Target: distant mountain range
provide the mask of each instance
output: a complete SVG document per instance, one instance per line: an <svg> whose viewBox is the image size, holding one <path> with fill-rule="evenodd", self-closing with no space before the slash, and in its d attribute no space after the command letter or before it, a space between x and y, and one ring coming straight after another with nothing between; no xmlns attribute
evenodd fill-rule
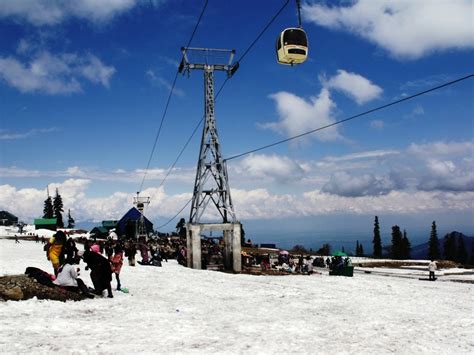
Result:
<svg viewBox="0 0 474 355"><path fill-rule="evenodd" d="M428 259L429 243L428 242L412 247L411 254L411 259ZM452 231L454 232L448 233L455 236L456 242L460 236L463 239L468 256L470 256L472 251L472 245L474 242L474 237L467 236L462 233L456 231ZM444 236L439 237L439 245L441 258L444 258Z"/></svg>

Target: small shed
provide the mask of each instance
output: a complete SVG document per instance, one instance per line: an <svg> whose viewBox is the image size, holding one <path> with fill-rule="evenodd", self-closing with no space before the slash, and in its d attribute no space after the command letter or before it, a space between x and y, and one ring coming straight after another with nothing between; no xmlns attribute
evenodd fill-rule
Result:
<svg viewBox="0 0 474 355"><path fill-rule="evenodd" d="M58 230L57 229L57 219L55 218L49 218L51 219L45 218L37 218L39 219L34 219L35 230L42 229L46 229L54 231Z"/></svg>
<svg viewBox="0 0 474 355"><path fill-rule="evenodd" d="M105 228L101 226L97 227L94 227L90 232L91 237L99 239L107 239L109 233L108 229Z"/></svg>
<svg viewBox="0 0 474 355"><path fill-rule="evenodd" d="M7 211L0 211L0 225L5 226L9 226L16 225L18 222L18 217L14 216L14 215Z"/></svg>

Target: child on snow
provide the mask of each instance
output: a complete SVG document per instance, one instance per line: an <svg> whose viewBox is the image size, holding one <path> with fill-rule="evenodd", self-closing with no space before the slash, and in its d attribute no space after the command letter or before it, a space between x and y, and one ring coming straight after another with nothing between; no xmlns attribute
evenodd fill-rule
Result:
<svg viewBox="0 0 474 355"><path fill-rule="evenodd" d="M110 260L112 271L115 275L117 283L117 290L120 291L121 289L121 285L119 276L120 274L121 268L123 264L123 251L120 245L118 243L115 247L114 254L112 258Z"/></svg>

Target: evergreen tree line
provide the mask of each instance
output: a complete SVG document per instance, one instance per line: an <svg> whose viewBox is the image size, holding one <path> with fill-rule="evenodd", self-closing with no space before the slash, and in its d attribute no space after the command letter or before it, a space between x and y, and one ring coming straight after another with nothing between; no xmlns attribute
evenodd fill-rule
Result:
<svg viewBox="0 0 474 355"><path fill-rule="evenodd" d="M61 195L60 196L59 191L56 187L56 193L53 200L48 192L48 198L44 201L43 218L51 219L54 218L56 219L56 224L58 228L64 228L63 216L62 213L64 212L63 207L63 203ZM75 220L71 217L70 210L68 210L68 223L67 228L74 228L75 224Z"/></svg>
<svg viewBox="0 0 474 355"><path fill-rule="evenodd" d="M445 259L457 262L463 264L467 264L474 265L474 242L473 245L473 249L471 252L471 256L469 261L468 251L467 251L464 240L461 234L453 233L446 234L443 240L444 251L444 255Z"/></svg>
<svg viewBox="0 0 474 355"><path fill-rule="evenodd" d="M468 253L463 237L460 233L454 232L446 234L443 239L444 255L440 254L440 244L437 231L436 221L432 222L430 235L428 243L428 258L434 260L442 258L463 264L474 265L474 243L472 243L472 251ZM412 247L405 228L402 233L400 226L396 225L392 226L391 241L391 245L383 247L380 232L380 228L378 216L375 216L373 234L373 253L371 256L375 258L382 258L385 250L385 256L397 260L406 260L411 258L411 253ZM316 251L316 255L331 255L332 248L330 244L323 244L323 246ZM355 250L355 256L366 256L362 243L357 240ZM307 252L303 246L295 245L291 251L299 253ZM343 247L340 251L344 251Z"/></svg>
<svg viewBox="0 0 474 355"><path fill-rule="evenodd" d="M389 253L390 258L399 260L410 259L411 255L411 244L407 235L406 230L403 230L403 233L398 225L392 226L391 241L391 245L387 248ZM378 216L375 216L374 224L373 237L373 257L377 258L381 258L383 251Z"/></svg>

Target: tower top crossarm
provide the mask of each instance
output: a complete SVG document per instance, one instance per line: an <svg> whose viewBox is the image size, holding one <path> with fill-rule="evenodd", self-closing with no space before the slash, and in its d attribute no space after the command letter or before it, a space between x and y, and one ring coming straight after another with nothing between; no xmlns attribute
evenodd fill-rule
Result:
<svg viewBox="0 0 474 355"><path fill-rule="evenodd" d="M182 47L181 49L183 56L179 68L179 73L187 72L189 76L190 70L202 70L209 69L223 71L227 73L228 77L231 77L237 70L239 66L239 63L232 64L235 54L235 50L227 49L196 48L193 47Z"/></svg>

